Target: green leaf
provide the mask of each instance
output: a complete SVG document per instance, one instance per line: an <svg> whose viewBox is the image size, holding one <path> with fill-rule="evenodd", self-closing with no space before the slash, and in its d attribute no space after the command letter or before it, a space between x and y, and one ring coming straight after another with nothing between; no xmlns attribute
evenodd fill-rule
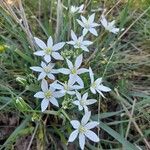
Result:
<svg viewBox="0 0 150 150"><path fill-rule="evenodd" d="M137 148L123 137L118 133L104 123L100 121L100 125L99 125L101 129L105 130L108 134L115 138L115 139L121 143L126 150L138 150L138 148Z"/></svg>

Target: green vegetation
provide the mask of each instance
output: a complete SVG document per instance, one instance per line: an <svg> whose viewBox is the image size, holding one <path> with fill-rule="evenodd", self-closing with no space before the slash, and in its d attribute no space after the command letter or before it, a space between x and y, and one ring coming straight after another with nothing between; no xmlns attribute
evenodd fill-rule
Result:
<svg viewBox="0 0 150 150"><path fill-rule="evenodd" d="M40 89L40 82L37 81L36 74L31 71L29 67L36 65L40 63L40 58L36 57L33 53L37 48L33 39L34 36L38 37L44 41L51 35L55 40L55 42L64 41L69 41L71 29L78 33L82 31L75 19L80 18L80 14L72 16L67 8L73 5L79 6L84 2L80 0L73 1L69 0L56 1L54 0L25 0L21 2L20 0L5 0L0 2L0 150L18 150L22 149L31 150L61 149L66 150L74 150L78 149L78 142L70 143L67 145L69 134L73 131L69 121L77 117L78 111L70 101L71 97L65 96L60 109L54 108L50 106L49 109L42 113L40 107L41 100L36 99L32 96ZM106 95L106 99L96 96L92 97L99 101L90 108L93 114L91 120L100 121L99 127L95 132L99 131L100 143L87 142L85 149L94 150L98 149L103 150L123 150L146 150L150 149L150 145L148 141L150 134L150 51L150 4L149 0L117 0L107 0L101 1L97 0L85 1L84 3L86 7L84 15L86 16L91 15L94 11L96 14L96 21L100 19L102 12L100 8L107 8L107 16L108 20L117 20L117 26L126 29L121 33L117 35L109 33L102 28L97 28L99 36L95 38L91 34L88 38L95 43L90 48L90 53L84 53L84 61L83 66L87 68L90 66L92 67L96 77L104 77L105 82L113 90ZM75 58L81 51L71 49L68 45L62 50L62 55L69 58ZM85 87L89 87L89 76L83 76ZM58 62L56 67L62 66L62 62ZM61 74L57 77L62 80Z"/></svg>

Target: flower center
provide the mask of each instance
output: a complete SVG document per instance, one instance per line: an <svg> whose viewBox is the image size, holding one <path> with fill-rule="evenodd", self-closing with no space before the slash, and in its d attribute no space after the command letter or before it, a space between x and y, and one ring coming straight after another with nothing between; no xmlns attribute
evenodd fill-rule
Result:
<svg viewBox="0 0 150 150"><path fill-rule="evenodd" d="M76 43L76 44L79 48L81 46L81 42L78 40Z"/></svg>
<svg viewBox="0 0 150 150"><path fill-rule="evenodd" d="M74 67L71 71L72 74L77 74L77 71Z"/></svg>
<svg viewBox="0 0 150 150"><path fill-rule="evenodd" d="M44 93L45 97L46 99L47 97L47 99L51 97L52 95L51 91L48 90L48 91Z"/></svg>
<svg viewBox="0 0 150 150"><path fill-rule="evenodd" d="M89 23L87 21L85 24L85 28L89 29L90 27Z"/></svg>
<svg viewBox="0 0 150 150"><path fill-rule="evenodd" d="M65 81L64 88L66 90L66 92L69 88L66 82Z"/></svg>
<svg viewBox="0 0 150 150"><path fill-rule="evenodd" d="M44 50L47 55L50 55L52 53L52 49L50 48L45 48Z"/></svg>
<svg viewBox="0 0 150 150"><path fill-rule="evenodd" d="M91 86L94 88L96 88L96 83L94 81Z"/></svg>
<svg viewBox="0 0 150 150"><path fill-rule="evenodd" d="M80 103L82 106L86 105L86 100L82 100L81 98Z"/></svg>
<svg viewBox="0 0 150 150"><path fill-rule="evenodd" d="M46 73L49 73L51 71L50 67L47 66L43 68Z"/></svg>
<svg viewBox="0 0 150 150"><path fill-rule="evenodd" d="M80 125L78 129L80 133L85 133L86 132L86 128L84 126Z"/></svg>

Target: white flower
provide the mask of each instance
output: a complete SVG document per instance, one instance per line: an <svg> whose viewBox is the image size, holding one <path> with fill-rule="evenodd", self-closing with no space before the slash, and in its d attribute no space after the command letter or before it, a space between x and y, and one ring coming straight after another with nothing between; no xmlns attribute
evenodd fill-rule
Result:
<svg viewBox="0 0 150 150"><path fill-rule="evenodd" d="M83 73L88 72L88 69L83 68L79 68L81 65L83 57L82 53L81 55L80 55L76 58L74 66L73 64L70 60L66 59L67 63L69 69L65 68L58 69L58 70L60 73L68 75L69 73L69 79L72 84L74 84L76 82L82 87L84 87L84 84L82 80L78 75L82 74Z"/></svg>
<svg viewBox="0 0 150 150"><path fill-rule="evenodd" d="M95 142L99 142L100 139L99 138L94 132L89 129L91 129L97 126L98 126L99 123L95 121L89 122L88 122L90 118L91 114L91 112L86 112L81 121L81 123L77 120L73 120L70 122L73 127L75 130L70 134L68 142L73 142L77 137L79 134L79 144L81 149L83 150L85 145L85 139L86 137L92 141Z"/></svg>
<svg viewBox="0 0 150 150"><path fill-rule="evenodd" d="M63 83L59 81L55 81L53 84L53 87L58 90L61 90L59 91L65 95L66 93L70 95L73 95L77 92L73 91L76 90L84 88L78 85L73 85L71 81L72 80L68 80L68 82Z"/></svg>
<svg viewBox="0 0 150 150"><path fill-rule="evenodd" d="M56 106L59 107L59 105L56 98L59 98L65 95L59 92L60 91L55 91L55 89L50 85L48 88L48 84L46 80L44 79L43 78L41 85L41 87L42 91L37 92L34 96L34 97L43 99L41 103L41 106L42 112L45 111L49 104L50 103L51 103Z"/></svg>
<svg viewBox="0 0 150 150"><path fill-rule="evenodd" d="M88 21L85 17L81 16L81 20L83 21L81 21L77 19L77 22L84 28L83 31L83 35L86 35L88 31L92 33L93 35L98 36L97 31L96 32L95 27L99 26L100 25L94 22L95 14L93 14L89 17Z"/></svg>
<svg viewBox="0 0 150 150"><path fill-rule="evenodd" d="M110 88L103 85L102 82L102 78L99 78L94 81L94 76L93 72L91 68L89 68L89 72L91 81L91 84L90 89L93 94L96 94L97 91L101 96L105 98L105 97L102 92L108 92L112 90Z"/></svg>
<svg viewBox="0 0 150 150"><path fill-rule="evenodd" d="M82 5L78 7L74 6L71 6L70 11L71 14L79 13L83 13L84 5L83 3Z"/></svg>
<svg viewBox="0 0 150 150"><path fill-rule="evenodd" d="M123 31L124 29L125 28L122 29L116 28L115 24L115 20L114 20L110 22L108 22L103 14L102 13L101 20L100 19L101 23L104 27L104 28L110 32L115 33L113 34L117 34L119 31Z"/></svg>
<svg viewBox="0 0 150 150"><path fill-rule="evenodd" d="M76 48L80 48L85 51L89 52L88 48L86 47L92 44L93 42L87 40L83 41L83 36L80 36L78 39L77 37L73 31L71 29L71 36L73 40L66 43L73 45L75 49Z"/></svg>
<svg viewBox="0 0 150 150"><path fill-rule="evenodd" d="M88 95L88 93L85 93L82 97L81 95L77 90L76 92L77 100L74 101L73 104L77 105L79 110L80 110L80 111L84 109L85 112L88 111L88 107L86 106L93 104L97 102L97 100L95 99L88 99L87 101Z"/></svg>
<svg viewBox="0 0 150 150"><path fill-rule="evenodd" d="M47 64L42 61L41 63L41 67L37 66L30 67L30 69L34 70L32 71L40 72L39 77L38 75L38 80L43 79L47 76L49 79L55 80L55 76L52 74L55 74L59 72L55 69L53 69L53 68L55 64L54 63L50 63L47 65L45 65Z"/></svg>
<svg viewBox="0 0 150 150"><path fill-rule="evenodd" d="M53 44L53 40L51 36L50 36L47 41L47 45L41 40L40 39L36 37L34 38L36 43L42 50L40 50L36 52L33 53L38 56L43 56L45 61L48 63L51 61L51 55L54 59L59 60L63 60L63 58L57 51L61 49L65 44L65 42L61 42L54 45Z"/></svg>

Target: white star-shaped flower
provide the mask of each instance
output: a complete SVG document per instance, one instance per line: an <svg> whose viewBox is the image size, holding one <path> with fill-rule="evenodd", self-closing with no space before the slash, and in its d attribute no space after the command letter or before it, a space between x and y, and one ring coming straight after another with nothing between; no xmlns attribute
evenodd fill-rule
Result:
<svg viewBox="0 0 150 150"><path fill-rule="evenodd" d="M97 91L101 96L105 98L105 97L102 92L108 92L112 90L110 88L103 85L102 82L102 78L99 78L94 81L94 76L93 72L91 68L89 68L89 72L91 81L91 84L90 89L93 94L96 94Z"/></svg>
<svg viewBox="0 0 150 150"><path fill-rule="evenodd" d="M99 125L99 123L95 121L88 122L90 118L91 114L91 112L86 112L81 121L81 123L77 120L73 120L70 122L73 127L75 130L70 134L68 142L73 142L77 137L79 134L79 144L81 149L83 150L85 145L85 139L86 137L92 141L95 142L99 142L100 139L99 138L94 132L89 129L91 129Z"/></svg>
<svg viewBox="0 0 150 150"><path fill-rule="evenodd" d="M46 76L50 79L55 80L55 76L52 74L56 74L59 72L55 69L52 68L56 65L54 63L50 63L47 65L45 65L47 64L42 61L41 63L41 67L37 66L30 67L30 69L34 70L32 71L40 72L39 77L38 75L38 80L44 79Z"/></svg>
<svg viewBox="0 0 150 150"><path fill-rule="evenodd" d="M84 109L85 112L88 111L88 107L86 106L93 104L97 102L97 100L95 99L87 99L88 97L88 93L85 93L82 97L81 95L77 90L76 93L77 100L74 101L73 104L77 105L79 110L80 110L80 111Z"/></svg>
<svg viewBox="0 0 150 150"><path fill-rule="evenodd" d="M73 40L66 43L73 45L75 49L76 48L80 48L85 51L89 52L88 48L86 47L92 44L93 42L87 40L83 41L83 36L80 36L78 39L77 37L73 31L71 29L71 36Z"/></svg>
<svg viewBox="0 0 150 150"><path fill-rule="evenodd" d="M104 28L110 32L115 33L113 34L117 34L119 31L123 31L124 29L125 28L122 29L116 28L115 24L115 20L114 20L110 22L107 21L104 15L102 15L101 18L100 23L101 21L101 23L104 27Z"/></svg>
<svg viewBox="0 0 150 150"><path fill-rule="evenodd" d="M91 15L88 19L88 20L84 17L81 15L81 20L83 21L81 21L77 19L77 22L84 28L83 31L83 36L87 34L88 31L93 34L93 35L98 36L98 34L96 30L95 31L95 27L99 26L100 25L94 22L95 14L95 13Z"/></svg>
<svg viewBox="0 0 150 150"><path fill-rule="evenodd" d="M72 14L79 13L83 13L84 5L83 3L82 5L78 7L74 6L71 6L70 9L70 13Z"/></svg>
<svg viewBox="0 0 150 150"><path fill-rule="evenodd" d="M56 98L59 98L65 95L59 92L60 91L55 91L55 89L50 85L49 87L47 81L44 79L43 78L41 85L41 87L42 91L37 92L34 96L34 97L43 99L41 103L41 106L42 112L45 111L49 104L50 103L51 103L56 106L59 107L59 106L58 102Z"/></svg>
<svg viewBox="0 0 150 150"><path fill-rule="evenodd" d="M53 87L58 90L61 90L59 91L65 95L66 93L70 95L74 95L76 92L74 91L80 89L84 88L78 85L73 85L71 81L69 79L68 82L63 83L59 81L55 81L53 84Z"/></svg>
<svg viewBox="0 0 150 150"><path fill-rule="evenodd" d="M36 37L34 38L36 43L42 50L40 50L33 53L38 56L43 56L45 61L48 63L51 61L51 55L54 59L59 60L63 60L63 58L57 51L61 49L65 44L65 42L61 42L54 45L53 44L53 40L51 36L50 36L47 41L47 46L43 41Z"/></svg>
<svg viewBox="0 0 150 150"><path fill-rule="evenodd" d="M73 64L70 60L66 59L67 63L69 69L65 68L62 68L58 69L59 72L63 74L69 75L69 79L72 84L74 84L76 82L82 87L84 87L84 84L82 80L78 75L82 74L83 73L88 72L88 69L83 68L79 68L81 65L83 57L82 53L81 55L80 55L76 58L74 66Z"/></svg>

